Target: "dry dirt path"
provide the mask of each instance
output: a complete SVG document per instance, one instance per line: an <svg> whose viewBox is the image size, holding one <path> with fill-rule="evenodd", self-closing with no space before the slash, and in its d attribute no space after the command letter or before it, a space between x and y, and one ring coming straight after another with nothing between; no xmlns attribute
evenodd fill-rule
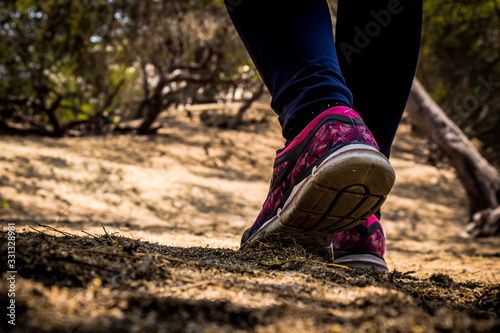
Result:
<svg viewBox="0 0 500 333"><path fill-rule="evenodd" d="M498 281L500 277L500 239L467 240L457 236L466 221L466 200L452 170L445 165L438 168L425 164L424 140L411 135L409 125L403 125L399 131L391 161L397 173L397 184L383 208L383 221L388 237L387 261L390 269L397 269L389 275L345 270L316 262L295 248L292 254L270 249L254 254L255 258L243 257L236 251L242 231L253 222L267 193L274 153L283 143L275 120L247 126L242 131L224 131L204 127L181 116L163 118L166 127L157 136L121 136L55 139L34 137L0 137L0 219L16 224L19 239L20 249L18 289L25 328L36 324L47 330L72 331L117 328L130 331L148 328L170 331L189 330L248 330L265 331L284 330L341 331L346 328L371 331L489 330L499 324ZM72 236L53 238L59 233L37 226L34 222L49 225ZM2 306L6 293L6 284L3 278L0 287ZM172 324L180 320L186 325ZM109 234L103 236L103 226ZM58 280L54 272L64 277ZM89 247L100 251L89 252Z"/></svg>

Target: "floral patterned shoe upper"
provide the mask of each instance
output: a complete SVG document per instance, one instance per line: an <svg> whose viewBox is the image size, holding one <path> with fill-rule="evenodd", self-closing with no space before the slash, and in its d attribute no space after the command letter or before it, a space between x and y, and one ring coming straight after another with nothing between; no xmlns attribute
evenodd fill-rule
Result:
<svg viewBox="0 0 500 333"><path fill-rule="evenodd" d="M344 265L349 267L366 268L374 267L383 271L388 271L384 256L386 248L385 236L385 232L378 218L374 214L362 223L350 229L339 233L333 238L332 245L334 256L334 263Z"/></svg>
<svg viewBox="0 0 500 333"><path fill-rule="evenodd" d="M395 174L386 157L381 154L373 137L359 115L348 107L338 106L327 110L318 116L292 141L283 149L277 152L269 193L261 211L254 224L243 234L241 249L244 250L258 243L272 240L330 248L333 237L336 233L350 228L360 223L376 212L385 200L395 181Z"/></svg>

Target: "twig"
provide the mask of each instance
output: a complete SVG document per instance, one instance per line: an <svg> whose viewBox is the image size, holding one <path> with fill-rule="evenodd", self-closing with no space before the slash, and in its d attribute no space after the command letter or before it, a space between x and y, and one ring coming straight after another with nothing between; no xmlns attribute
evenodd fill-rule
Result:
<svg viewBox="0 0 500 333"><path fill-rule="evenodd" d="M39 226L40 226L53 231L56 232L57 232L69 237L76 237L73 234L61 231L53 227L41 224L35 221L32 221Z"/></svg>
<svg viewBox="0 0 500 333"><path fill-rule="evenodd" d="M483 270L479 270L474 272L468 272L457 275L454 277L461 277L465 275L474 275L484 271L484 269L481 269Z"/></svg>
<svg viewBox="0 0 500 333"><path fill-rule="evenodd" d="M106 235L109 239L112 239L110 235L105 228L102 222L100 220L99 222L104 231Z"/></svg>
<svg viewBox="0 0 500 333"><path fill-rule="evenodd" d="M83 230L82 231L82 232L92 237L97 240L100 239L98 237Z"/></svg>
<svg viewBox="0 0 500 333"><path fill-rule="evenodd" d="M39 233L43 235L44 235L46 234L36 229L31 226L29 226L30 228Z"/></svg>
<svg viewBox="0 0 500 333"><path fill-rule="evenodd" d="M60 221L61 219L64 215L69 209L71 207L70 203L67 208L61 213L63 214L60 214L60 215L57 221L56 222L56 226Z"/></svg>
<svg viewBox="0 0 500 333"><path fill-rule="evenodd" d="M171 288L170 291L173 292L184 291L188 289L201 287L203 286L207 286L211 284L215 284L211 281L199 281L201 282L196 282L189 285L182 286L178 287Z"/></svg>
<svg viewBox="0 0 500 333"><path fill-rule="evenodd" d="M307 260L307 262L318 263L316 264L326 265L328 267L335 267L347 269L351 269L351 268L346 266L332 263L328 263L314 260Z"/></svg>
<svg viewBox="0 0 500 333"><path fill-rule="evenodd" d="M488 269L492 275L497 285L498 284L499 284L497 279L496 278L495 274L493 272L488 264L485 264Z"/></svg>
<svg viewBox="0 0 500 333"><path fill-rule="evenodd" d="M186 264L190 263L188 261L181 259L170 257L163 255L159 254L155 254L156 257L169 261L177 262ZM197 264L194 262L193 262L193 263Z"/></svg>
<svg viewBox="0 0 500 333"><path fill-rule="evenodd" d="M290 259L274 264L271 263L269 264L264 262L259 263L266 266L274 268L282 266L288 263L295 262L303 263L307 264L310 263L314 263L324 265L330 267L337 267L341 268L350 269L349 267L341 265L331 263L327 263L315 260L299 259Z"/></svg>

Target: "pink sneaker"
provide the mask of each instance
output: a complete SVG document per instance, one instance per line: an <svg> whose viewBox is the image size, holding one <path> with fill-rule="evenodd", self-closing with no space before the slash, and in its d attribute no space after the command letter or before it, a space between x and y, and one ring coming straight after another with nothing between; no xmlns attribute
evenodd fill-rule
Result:
<svg viewBox="0 0 500 333"><path fill-rule="evenodd" d="M332 244L334 255L333 263L350 267L363 268L369 268L373 267L383 271L387 272L388 270L384 257L386 247L385 240L385 232L378 218L374 214L362 223L348 230L341 232L334 236Z"/></svg>
<svg viewBox="0 0 500 333"><path fill-rule="evenodd" d="M385 200L395 181L395 174L387 158L379 152L376 142L358 114L348 107L339 106L328 109L318 116L292 141L283 149L277 152L269 193L261 212L252 227L246 230L242 238L241 249L244 250L258 243L271 239L283 242L294 242L301 245L330 248L333 237L336 233L350 228L360 223L376 212Z"/></svg>

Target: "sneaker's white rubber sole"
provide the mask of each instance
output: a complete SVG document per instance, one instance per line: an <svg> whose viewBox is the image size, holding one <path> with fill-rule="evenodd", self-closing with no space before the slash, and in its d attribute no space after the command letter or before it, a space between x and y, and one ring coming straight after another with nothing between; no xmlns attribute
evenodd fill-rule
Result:
<svg viewBox="0 0 500 333"><path fill-rule="evenodd" d="M374 148L364 144L350 144L334 152L317 167L313 169L310 175L294 187L283 207L241 246L241 250L245 250L260 242L270 239L310 246L330 247L334 234L350 228L360 223L376 212L383 203L391 190L395 180L395 173L386 157Z"/></svg>
<svg viewBox="0 0 500 333"><path fill-rule="evenodd" d="M346 255L340 258L333 260L333 263L336 264L345 266L353 268L362 268L364 269L375 268L380 271L388 272L388 268L386 262L381 258L371 254L349 254L351 255Z"/></svg>

